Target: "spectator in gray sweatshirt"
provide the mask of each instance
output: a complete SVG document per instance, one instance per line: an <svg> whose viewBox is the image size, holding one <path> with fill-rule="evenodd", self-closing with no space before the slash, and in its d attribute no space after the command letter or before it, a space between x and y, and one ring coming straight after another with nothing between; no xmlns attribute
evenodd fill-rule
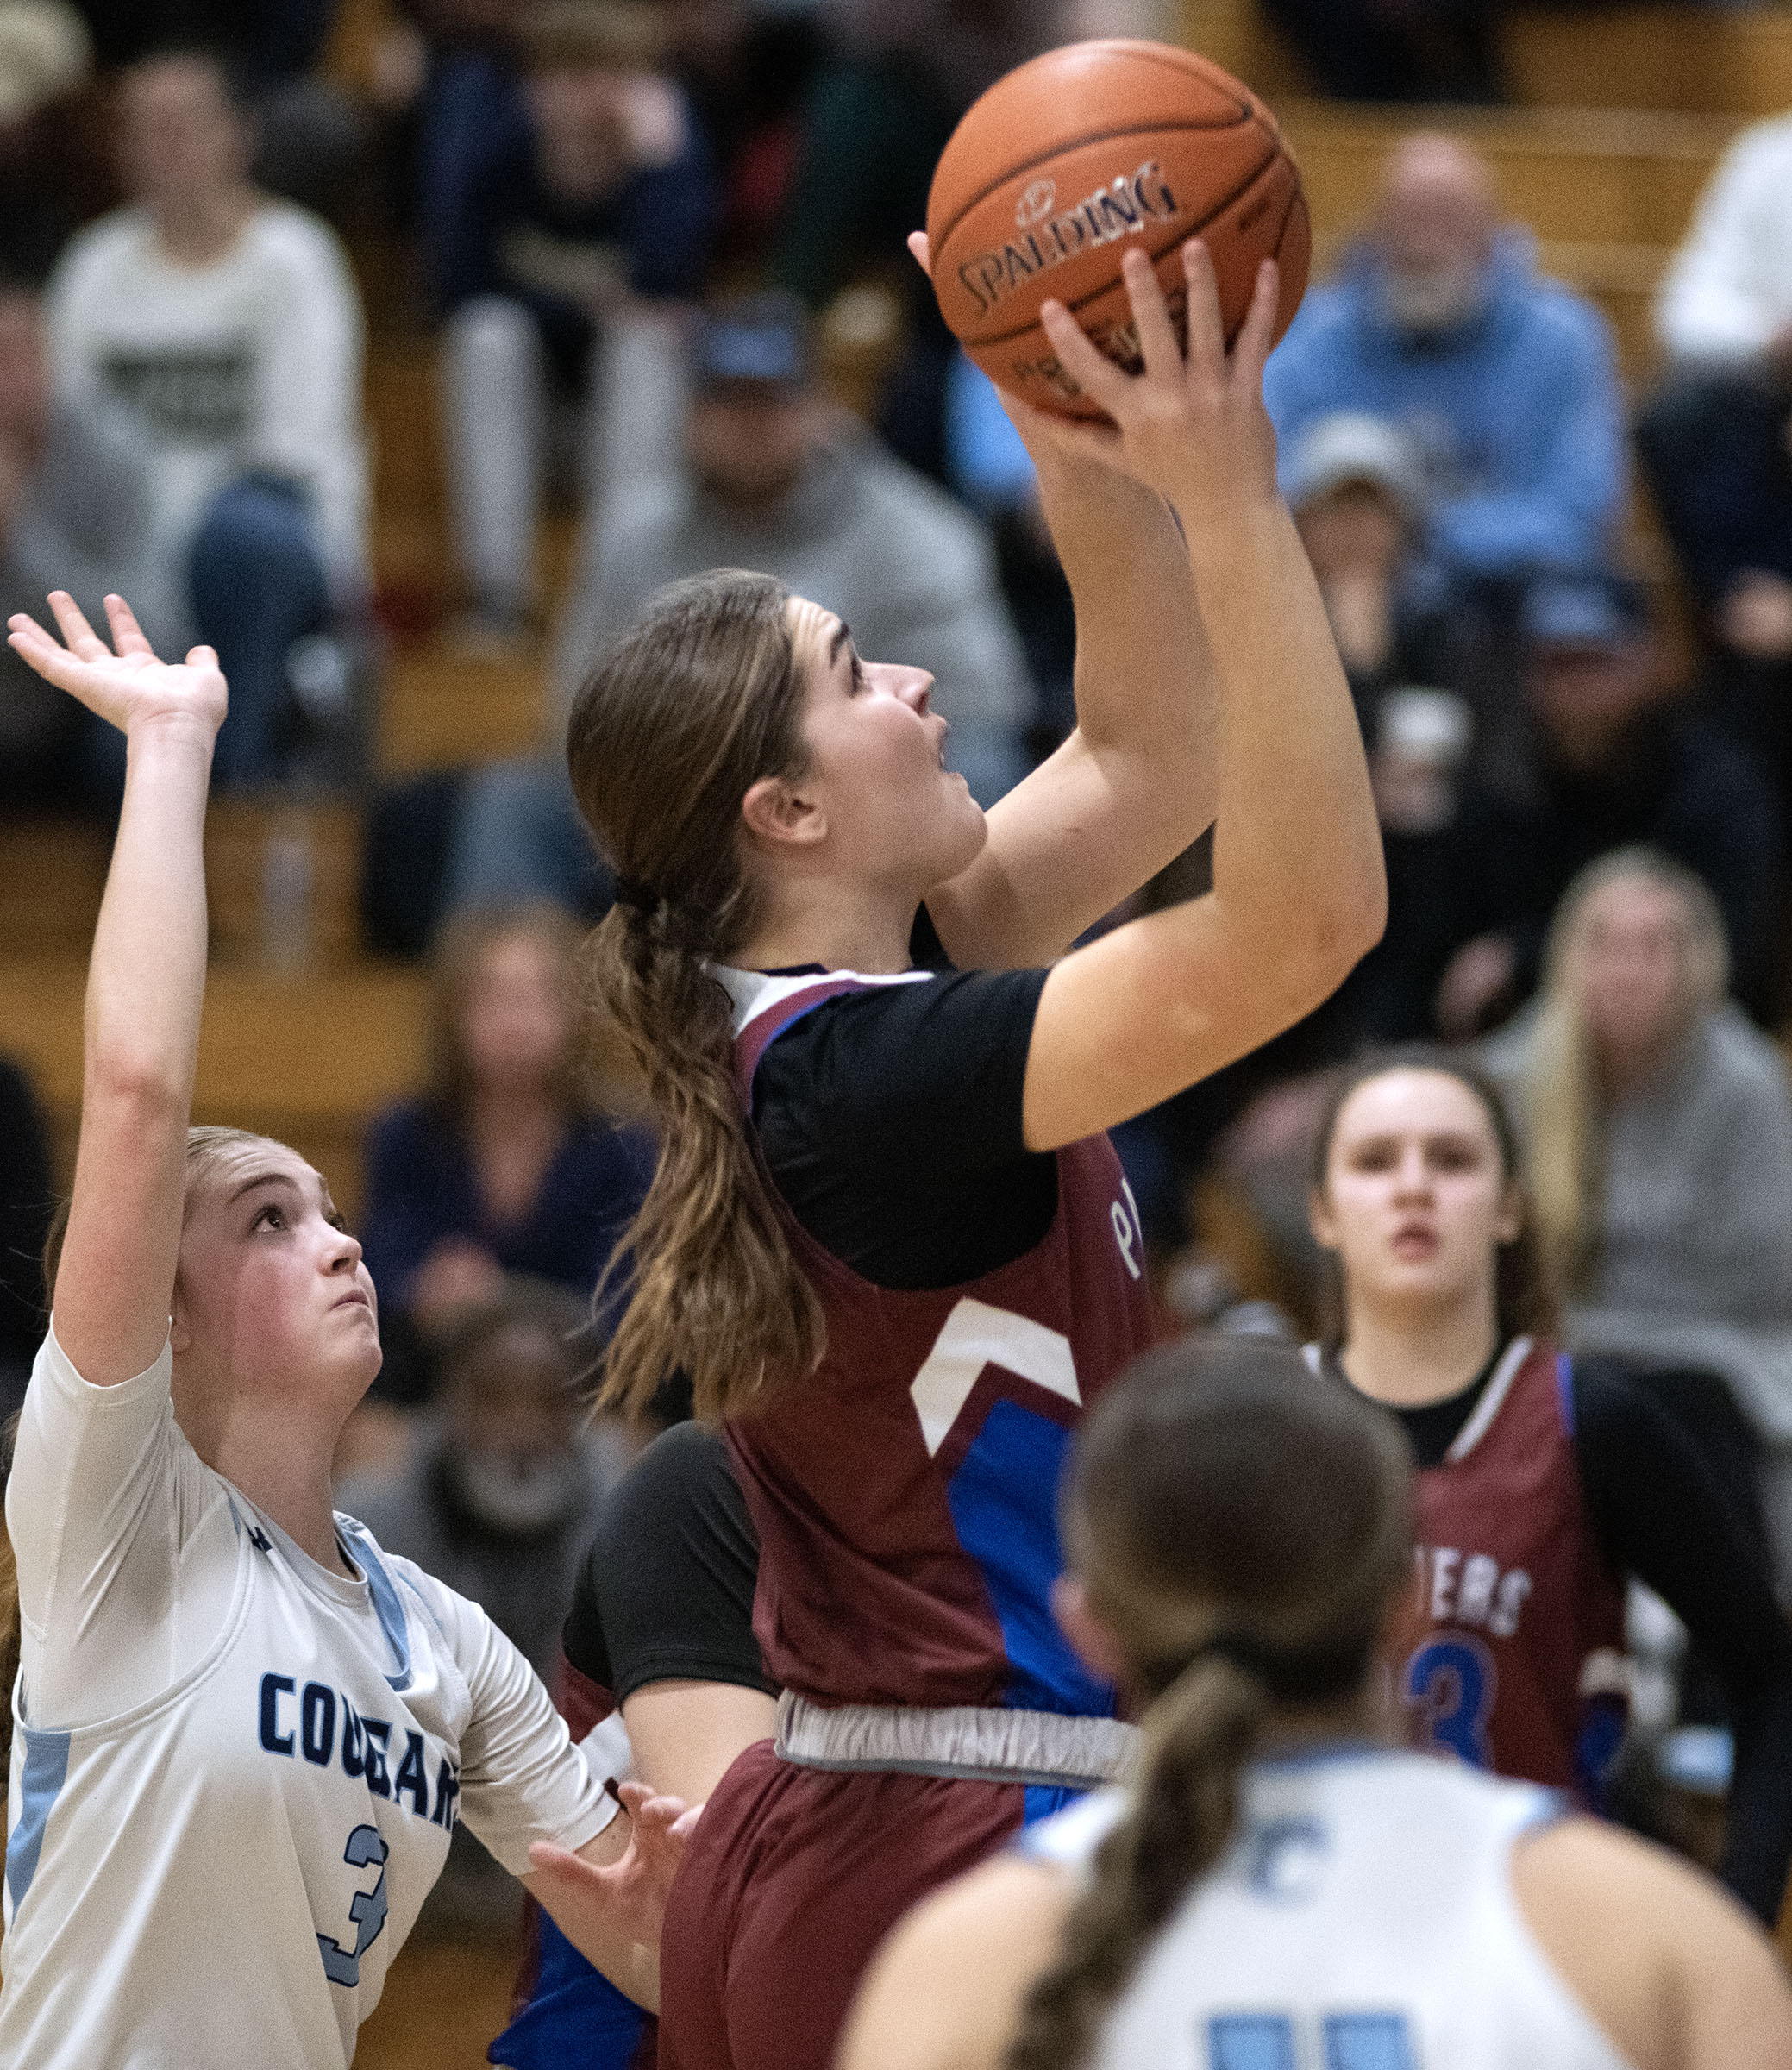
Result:
<svg viewBox="0 0 1792 2070"><path fill-rule="evenodd" d="M541 758L477 771L465 794L450 869L449 906L535 895L553 895L576 907L592 905L594 867L566 780L563 744L567 715L579 684L603 649L630 625L651 596L668 583L723 565L761 569L841 614L864 654L921 666L934 674L933 705L951 724L946 756L987 806L1025 773L1021 743L1032 696L982 526L940 491L887 455L854 420L829 405L817 387L806 318L798 304L768 294L718 306L703 321L690 347L681 438L608 471L610 492L587 514L571 596L555 644L550 743ZM613 364L611 379L623 379L626 346Z"/></svg>
<svg viewBox="0 0 1792 2070"><path fill-rule="evenodd" d="M1657 850L1632 847L1600 857L1570 885L1552 924L1538 1000L1486 1044L1486 1063L1508 1091L1525 1134L1539 1228L1569 1302L1570 1339L1577 1349L1617 1352L1661 1366L1704 1368L1727 1381L1766 1447L1783 1560L1792 1579L1792 1091L1781 1051L1728 1000L1726 932L1716 902L1699 876Z"/></svg>

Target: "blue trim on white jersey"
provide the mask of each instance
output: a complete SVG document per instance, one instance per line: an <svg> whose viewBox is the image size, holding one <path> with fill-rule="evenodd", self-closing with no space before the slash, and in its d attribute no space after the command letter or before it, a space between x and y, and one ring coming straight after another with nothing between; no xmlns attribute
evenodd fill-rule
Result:
<svg viewBox="0 0 1792 2070"><path fill-rule="evenodd" d="M20 1817L10 1835L7 1849L6 1878L15 1911L22 1903L35 1875L48 1818L66 1783L72 1736L70 1731L48 1731L23 1727L26 1751L22 1776Z"/></svg>
<svg viewBox="0 0 1792 2070"><path fill-rule="evenodd" d="M389 1672L384 1677L395 1693L404 1693L411 1686L412 1672L405 1617L395 1586L380 1558L374 1540L360 1527L346 1519L338 1521L350 1540L354 1552L368 1583L372 1602L399 1672L395 1675Z"/></svg>

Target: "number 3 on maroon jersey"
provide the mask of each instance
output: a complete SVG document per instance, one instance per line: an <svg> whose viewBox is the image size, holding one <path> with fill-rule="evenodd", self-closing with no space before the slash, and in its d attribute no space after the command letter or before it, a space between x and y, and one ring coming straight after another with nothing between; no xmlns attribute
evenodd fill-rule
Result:
<svg viewBox="0 0 1792 2070"><path fill-rule="evenodd" d="M1414 1716L1417 1744L1451 1753L1472 1766L1488 1770L1494 1765L1487 1728L1497 1685L1497 1671L1488 1649L1473 1638L1454 1634L1431 1641L1413 1653L1406 1670L1404 1696Z"/></svg>

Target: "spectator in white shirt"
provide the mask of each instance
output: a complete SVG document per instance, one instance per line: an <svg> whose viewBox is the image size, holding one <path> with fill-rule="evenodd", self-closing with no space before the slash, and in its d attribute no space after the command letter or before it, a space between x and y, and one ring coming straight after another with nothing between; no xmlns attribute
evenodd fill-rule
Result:
<svg viewBox="0 0 1792 2070"><path fill-rule="evenodd" d="M1661 343L1672 360L1732 366L1758 361L1776 345L1792 345L1792 114L1751 126L1731 144L1699 202L1690 229L1663 280L1656 310L1656 329Z"/></svg>
<svg viewBox="0 0 1792 2070"><path fill-rule="evenodd" d="M232 684L231 711L218 743L215 779L227 787L267 781L283 774L294 725L287 663L297 644L324 632L366 593L367 479L360 418L361 311L341 248L319 218L258 193L247 179L248 134L223 64L205 53L181 51L145 59L125 73L121 97L121 160L132 200L72 242L49 285L49 314L55 386L65 399L106 403L132 420L155 459L155 520L162 551L183 581L195 637L216 647Z"/></svg>

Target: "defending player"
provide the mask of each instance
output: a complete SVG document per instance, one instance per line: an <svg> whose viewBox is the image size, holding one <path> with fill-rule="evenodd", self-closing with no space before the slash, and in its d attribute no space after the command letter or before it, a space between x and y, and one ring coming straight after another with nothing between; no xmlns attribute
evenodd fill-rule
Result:
<svg viewBox="0 0 1792 2070"><path fill-rule="evenodd" d="M839 2070L1244 2070L1319 2064L1388 2070L1792 2070L1792 1994L1766 1938L1709 1880L1650 1846L1566 1811L1551 1793L1378 1744L1382 1644L1402 1616L1412 1552L1410 1477L1399 1434L1349 1390L1304 1384L1297 1353L1283 1346L1211 1339L1156 1353L1102 1402L1081 1433L1066 1511L1073 1577L1060 1586L1063 1615L1091 1662L1147 1694L1144 1769L1130 1791L1107 1791L1032 1831L1025 1848L940 1894L904 1924L875 1963L847 2034Z"/></svg>
<svg viewBox="0 0 1792 2070"><path fill-rule="evenodd" d="M32 666L126 733L128 781L87 982L82 1128L72 1198L54 1275L53 1320L26 1397L6 1500L22 1617L10 1780L0 2061L47 2070L164 2070L241 2062L271 2070L344 2067L462 1816L503 1863L530 1883L530 1844L558 1842L598 1863L620 1856L629 1835L523 1659L476 1607L379 1547L330 1503L329 1464L342 1426L380 1364L373 1284L318 1174L285 1146L236 1130L188 1128L206 962L202 832L213 743L227 703L214 652L159 663L121 599L107 599L116 655L61 592L50 599L66 649L22 615L11 619L11 643ZM633 1938L561 1908L570 1933L619 1982L634 1979ZM615 1920L627 1915L626 1864L611 1887Z"/></svg>
<svg viewBox="0 0 1792 2070"><path fill-rule="evenodd" d="M1503 1774L1572 1790L1595 1806L1623 1722L1624 1578L1632 1572L1670 1602L1725 1684L1733 1712L1738 1754L1721 1873L1738 1895L1770 1926L1778 1916L1792 1853L1792 1639L1764 1566L1681 1427L1653 1396L1608 1361L1569 1360L1553 1344L1554 1316L1517 1171L1515 1139L1498 1094L1476 1071L1438 1052L1419 1050L1366 1062L1342 1078L1319 1127L1313 1170L1313 1226L1338 1269L1332 1325L1314 1359L1399 1415L1418 1464L1419 1550L1401 1690L1419 1741Z"/></svg>
<svg viewBox="0 0 1792 2070"><path fill-rule="evenodd" d="M1270 267L1229 359L1206 254L1184 254L1192 315L1186 362L1149 263L1135 252L1126 270L1146 370L1131 380L1103 360L1060 307L1048 310L1056 348L1118 427L1100 432L1022 417L1079 614L1078 729L1059 754L985 817L945 768L923 671L860 659L837 617L758 576L718 574L671 591L603 661L577 700L568 740L574 791L620 878L620 901L596 937L599 977L646 1072L665 1132L659 1173L630 1241L638 1270L609 1356L610 1399L642 1402L674 1363L691 1374L700 1412L722 1414L762 1551L755 1623L781 1701L777 1742L749 1750L706 1804L665 1926L664 2063L821 2070L862 1964L906 1904L1078 1787L1110 1778L1127 1741L1108 1687L1078 1663L1051 1623L1056 1483L1069 1428L1146 1338L1138 1220L1103 1131L1254 1046L1325 996L1380 931L1383 899L1379 840L1356 721L1308 565L1275 487L1273 441L1259 390L1276 296ZM1212 894L1063 953L1077 936L1218 819Z"/></svg>

